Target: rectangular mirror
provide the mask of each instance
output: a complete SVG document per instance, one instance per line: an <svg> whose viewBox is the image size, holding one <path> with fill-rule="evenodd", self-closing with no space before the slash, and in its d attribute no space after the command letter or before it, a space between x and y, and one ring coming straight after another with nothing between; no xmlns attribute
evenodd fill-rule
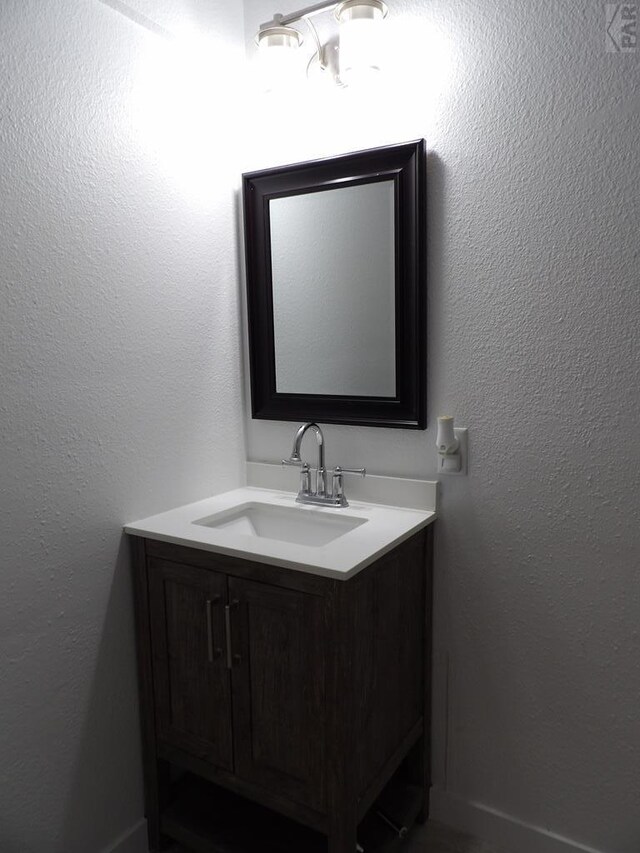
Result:
<svg viewBox="0 0 640 853"><path fill-rule="evenodd" d="M425 143L420 141L245 174L243 179L252 406L253 417L278 420L318 420L326 422L425 429L426 423L425 400L426 299L424 274L425 258Z"/></svg>

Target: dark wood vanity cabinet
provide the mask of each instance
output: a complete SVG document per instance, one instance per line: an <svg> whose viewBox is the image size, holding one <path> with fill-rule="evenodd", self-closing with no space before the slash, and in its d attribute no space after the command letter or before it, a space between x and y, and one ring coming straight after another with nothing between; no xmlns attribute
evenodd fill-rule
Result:
<svg viewBox="0 0 640 853"><path fill-rule="evenodd" d="M348 580L337 580L147 539L133 538L137 633L144 755L146 810L151 851L159 851L177 840L189 849L219 853L305 850L332 853L353 853L370 817L384 799L397 803L392 821L405 826L417 818L425 819L428 810L432 527L426 528Z"/></svg>
<svg viewBox="0 0 640 853"><path fill-rule="evenodd" d="M148 564L148 586L156 735L159 741L184 750L222 769L233 771L233 761L231 692L227 668L223 658L224 630L220 617L226 597L227 578L222 573L157 559L150 558Z"/></svg>

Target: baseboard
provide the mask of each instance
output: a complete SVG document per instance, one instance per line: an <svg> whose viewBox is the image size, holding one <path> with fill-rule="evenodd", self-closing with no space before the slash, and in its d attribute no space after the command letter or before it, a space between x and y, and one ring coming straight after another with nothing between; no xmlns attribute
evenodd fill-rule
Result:
<svg viewBox="0 0 640 853"><path fill-rule="evenodd" d="M120 836L104 853L148 853L147 831L146 820L143 819Z"/></svg>
<svg viewBox="0 0 640 853"><path fill-rule="evenodd" d="M605 853L528 823L523 822L482 804L466 800L441 789L432 787L430 797L430 817L455 829L478 838L496 846L501 851L523 853Z"/></svg>
<svg viewBox="0 0 640 853"><path fill-rule="evenodd" d="M430 817L435 820L494 845L500 850L522 853L607 853L579 843L531 824L526 823L482 804L469 801L438 788L432 788L430 794ZM142 820L117 839L104 853L148 853L146 820Z"/></svg>

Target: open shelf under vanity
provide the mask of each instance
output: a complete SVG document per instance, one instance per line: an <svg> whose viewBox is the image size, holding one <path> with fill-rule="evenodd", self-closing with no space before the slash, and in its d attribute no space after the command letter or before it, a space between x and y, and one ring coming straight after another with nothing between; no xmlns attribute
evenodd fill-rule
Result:
<svg viewBox="0 0 640 853"><path fill-rule="evenodd" d="M327 837L275 812L192 774L187 774L172 785L170 802L162 812L161 825L164 835L191 850L201 853L303 853L327 853ZM415 822L422 804L422 793L419 787L394 777L359 826L358 841L365 853L392 853L401 848L404 836L393 830L380 813L397 826L409 829Z"/></svg>

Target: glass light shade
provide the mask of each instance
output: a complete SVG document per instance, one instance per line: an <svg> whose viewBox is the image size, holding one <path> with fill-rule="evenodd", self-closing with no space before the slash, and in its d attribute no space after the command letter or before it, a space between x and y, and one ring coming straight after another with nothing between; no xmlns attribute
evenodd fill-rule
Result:
<svg viewBox="0 0 640 853"><path fill-rule="evenodd" d="M295 75L297 66L297 48L301 45L303 40L301 34L292 27L274 26L261 31L257 34L261 80L263 87L266 91L281 89L291 83L292 75Z"/></svg>
<svg viewBox="0 0 640 853"><path fill-rule="evenodd" d="M381 65L382 43L381 25L387 13L386 5L380 0L346 0L336 8L336 16L339 22L339 62L341 83L347 85L366 79L380 70Z"/></svg>

